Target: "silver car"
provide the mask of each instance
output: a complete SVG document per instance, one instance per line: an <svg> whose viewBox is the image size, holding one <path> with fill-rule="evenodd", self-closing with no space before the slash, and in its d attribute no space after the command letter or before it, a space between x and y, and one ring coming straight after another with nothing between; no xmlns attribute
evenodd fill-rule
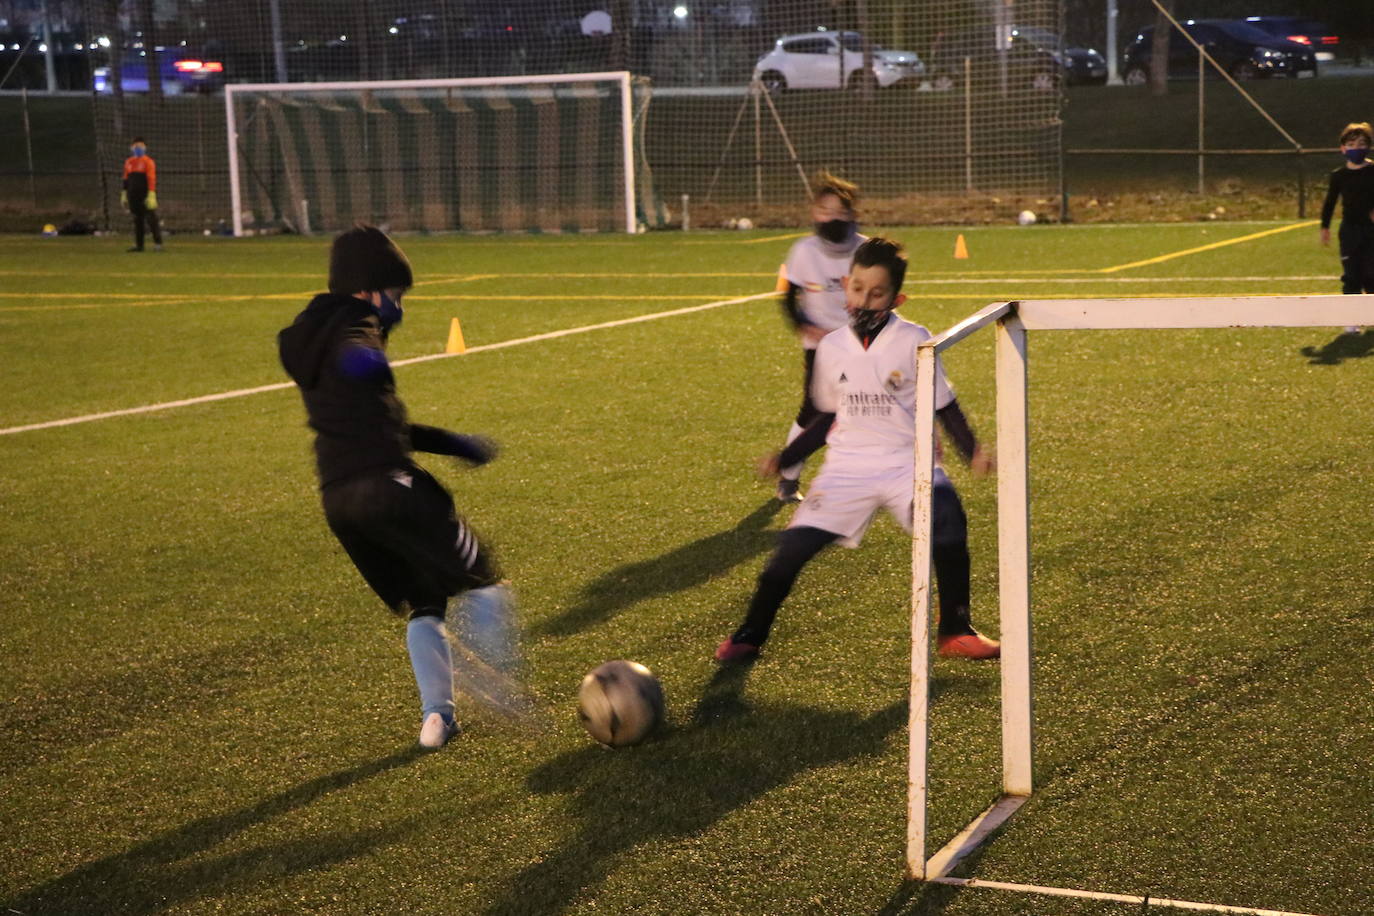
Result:
<svg viewBox="0 0 1374 916"><path fill-rule="evenodd" d="M863 65L863 39L859 33L851 31L838 32L820 30L780 37L771 51L759 59L753 74L771 93L787 89L831 89L860 87L866 82L879 87L888 87L902 80L922 77L926 68L915 52L887 50L873 44L871 73L865 73Z"/></svg>

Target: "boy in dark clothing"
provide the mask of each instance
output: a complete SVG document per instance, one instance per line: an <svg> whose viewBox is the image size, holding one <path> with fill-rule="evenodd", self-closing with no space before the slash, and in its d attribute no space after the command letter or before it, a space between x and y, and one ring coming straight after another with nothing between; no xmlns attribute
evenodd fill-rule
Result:
<svg viewBox="0 0 1374 916"><path fill-rule="evenodd" d="M1343 294L1357 294L1374 292L1374 171L1368 158L1374 139L1374 131L1368 123L1349 123L1340 136L1340 150L1347 161L1330 174L1328 191L1321 213L1321 242L1325 247L1330 241L1330 225L1337 200L1342 203L1342 215L1338 235L1343 272L1341 278ZM1346 333L1360 333L1362 329L1358 326L1345 328Z"/></svg>
<svg viewBox="0 0 1374 916"><path fill-rule="evenodd" d="M121 204L132 214L135 231L135 246L127 250L131 252L143 252L144 246L145 221L152 232L156 251L162 251L162 239L157 211L158 205L156 190L156 166L154 160L146 154L146 145L142 137L135 137L131 145L131 156L125 161L121 197Z"/></svg>
<svg viewBox="0 0 1374 916"><path fill-rule="evenodd" d="M414 281L410 266L401 250L378 228L360 225L341 234L332 245L328 293L320 294L278 336L280 360L301 391L314 437L323 508L328 524L369 586L394 613L408 614L407 645L422 704L421 746L437 750L460 730L454 717L452 652L444 622L449 598L459 594L460 652L474 693L500 707L515 694L509 674L515 663L513 604L487 549L456 511L447 490L410 459L412 450L455 456L479 466L496 456L490 441L408 422L384 350L389 334L401 320L401 298Z"/></svg>

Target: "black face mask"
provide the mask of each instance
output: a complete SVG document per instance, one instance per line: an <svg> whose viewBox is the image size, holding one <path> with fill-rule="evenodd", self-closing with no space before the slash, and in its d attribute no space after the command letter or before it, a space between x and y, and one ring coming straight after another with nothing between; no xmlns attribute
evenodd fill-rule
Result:
<svg viewBox="0 0 1374 916"><path fill-rule="evenodd" d="M892 309L851 309L848 315L849 325L856 334L862 338L871 337L880 331L887 323L892 312Z"/></svg>
<svg viewBox="0 0 1374 916"><path fill-rule="evenodd" d="M814 224L816 234L824 240L838 245L848 240L855 230L856 224L853 220L837 219Z"/></svg>

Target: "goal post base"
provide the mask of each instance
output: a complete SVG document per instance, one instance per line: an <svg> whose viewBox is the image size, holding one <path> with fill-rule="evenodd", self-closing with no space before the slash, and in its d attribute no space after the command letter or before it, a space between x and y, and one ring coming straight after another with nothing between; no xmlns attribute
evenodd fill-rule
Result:
<svg viewBox="0 0 1374 916"><path fill-rule="evenodd" d="M1029 795L1007 795L1002 796L974 819L944 846L925 862L924 873L920 880L932 881L946 877L961 860L980 846L1004 823L1008 820L1030 799Z"/></svg>

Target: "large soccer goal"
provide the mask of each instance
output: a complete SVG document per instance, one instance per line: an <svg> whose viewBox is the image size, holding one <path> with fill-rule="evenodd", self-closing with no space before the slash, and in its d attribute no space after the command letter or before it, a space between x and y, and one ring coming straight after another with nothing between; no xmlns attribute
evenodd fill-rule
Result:
<svg viewBox="0 0 1374 916"><path fill-rule="evenodd" d="M339 230L360 219L401 231L635 231L644 220L637 184L635 130L648 100L648 84L624 71L540 76L303 83L229 84L224 88L233 233L281 227L304 233Z"/></svg>
<svg viewBox="0 0 1374 916"><path fill-rule="evenodd" d="M1079 300L1030 300L992 304L921 345L917 358L915 476L912 565L910 734L906 863L908 876L918 880L1227 913L1274 914L1281 912L1072 889L1052 888L950 876L959 861L979 847L1032 796L1036 724L1033 713L1030 486L1027 332L1074 330L1335 327L1374 324L1374 298L1363 296L1328 295L1296 297L1166 298ZM933 509L931 500L935 455L935 371L938 355L989 325L995 327L996 435L998 454L997 521L1001 644L1002 796L928 858L929 641Z"/></svg>

